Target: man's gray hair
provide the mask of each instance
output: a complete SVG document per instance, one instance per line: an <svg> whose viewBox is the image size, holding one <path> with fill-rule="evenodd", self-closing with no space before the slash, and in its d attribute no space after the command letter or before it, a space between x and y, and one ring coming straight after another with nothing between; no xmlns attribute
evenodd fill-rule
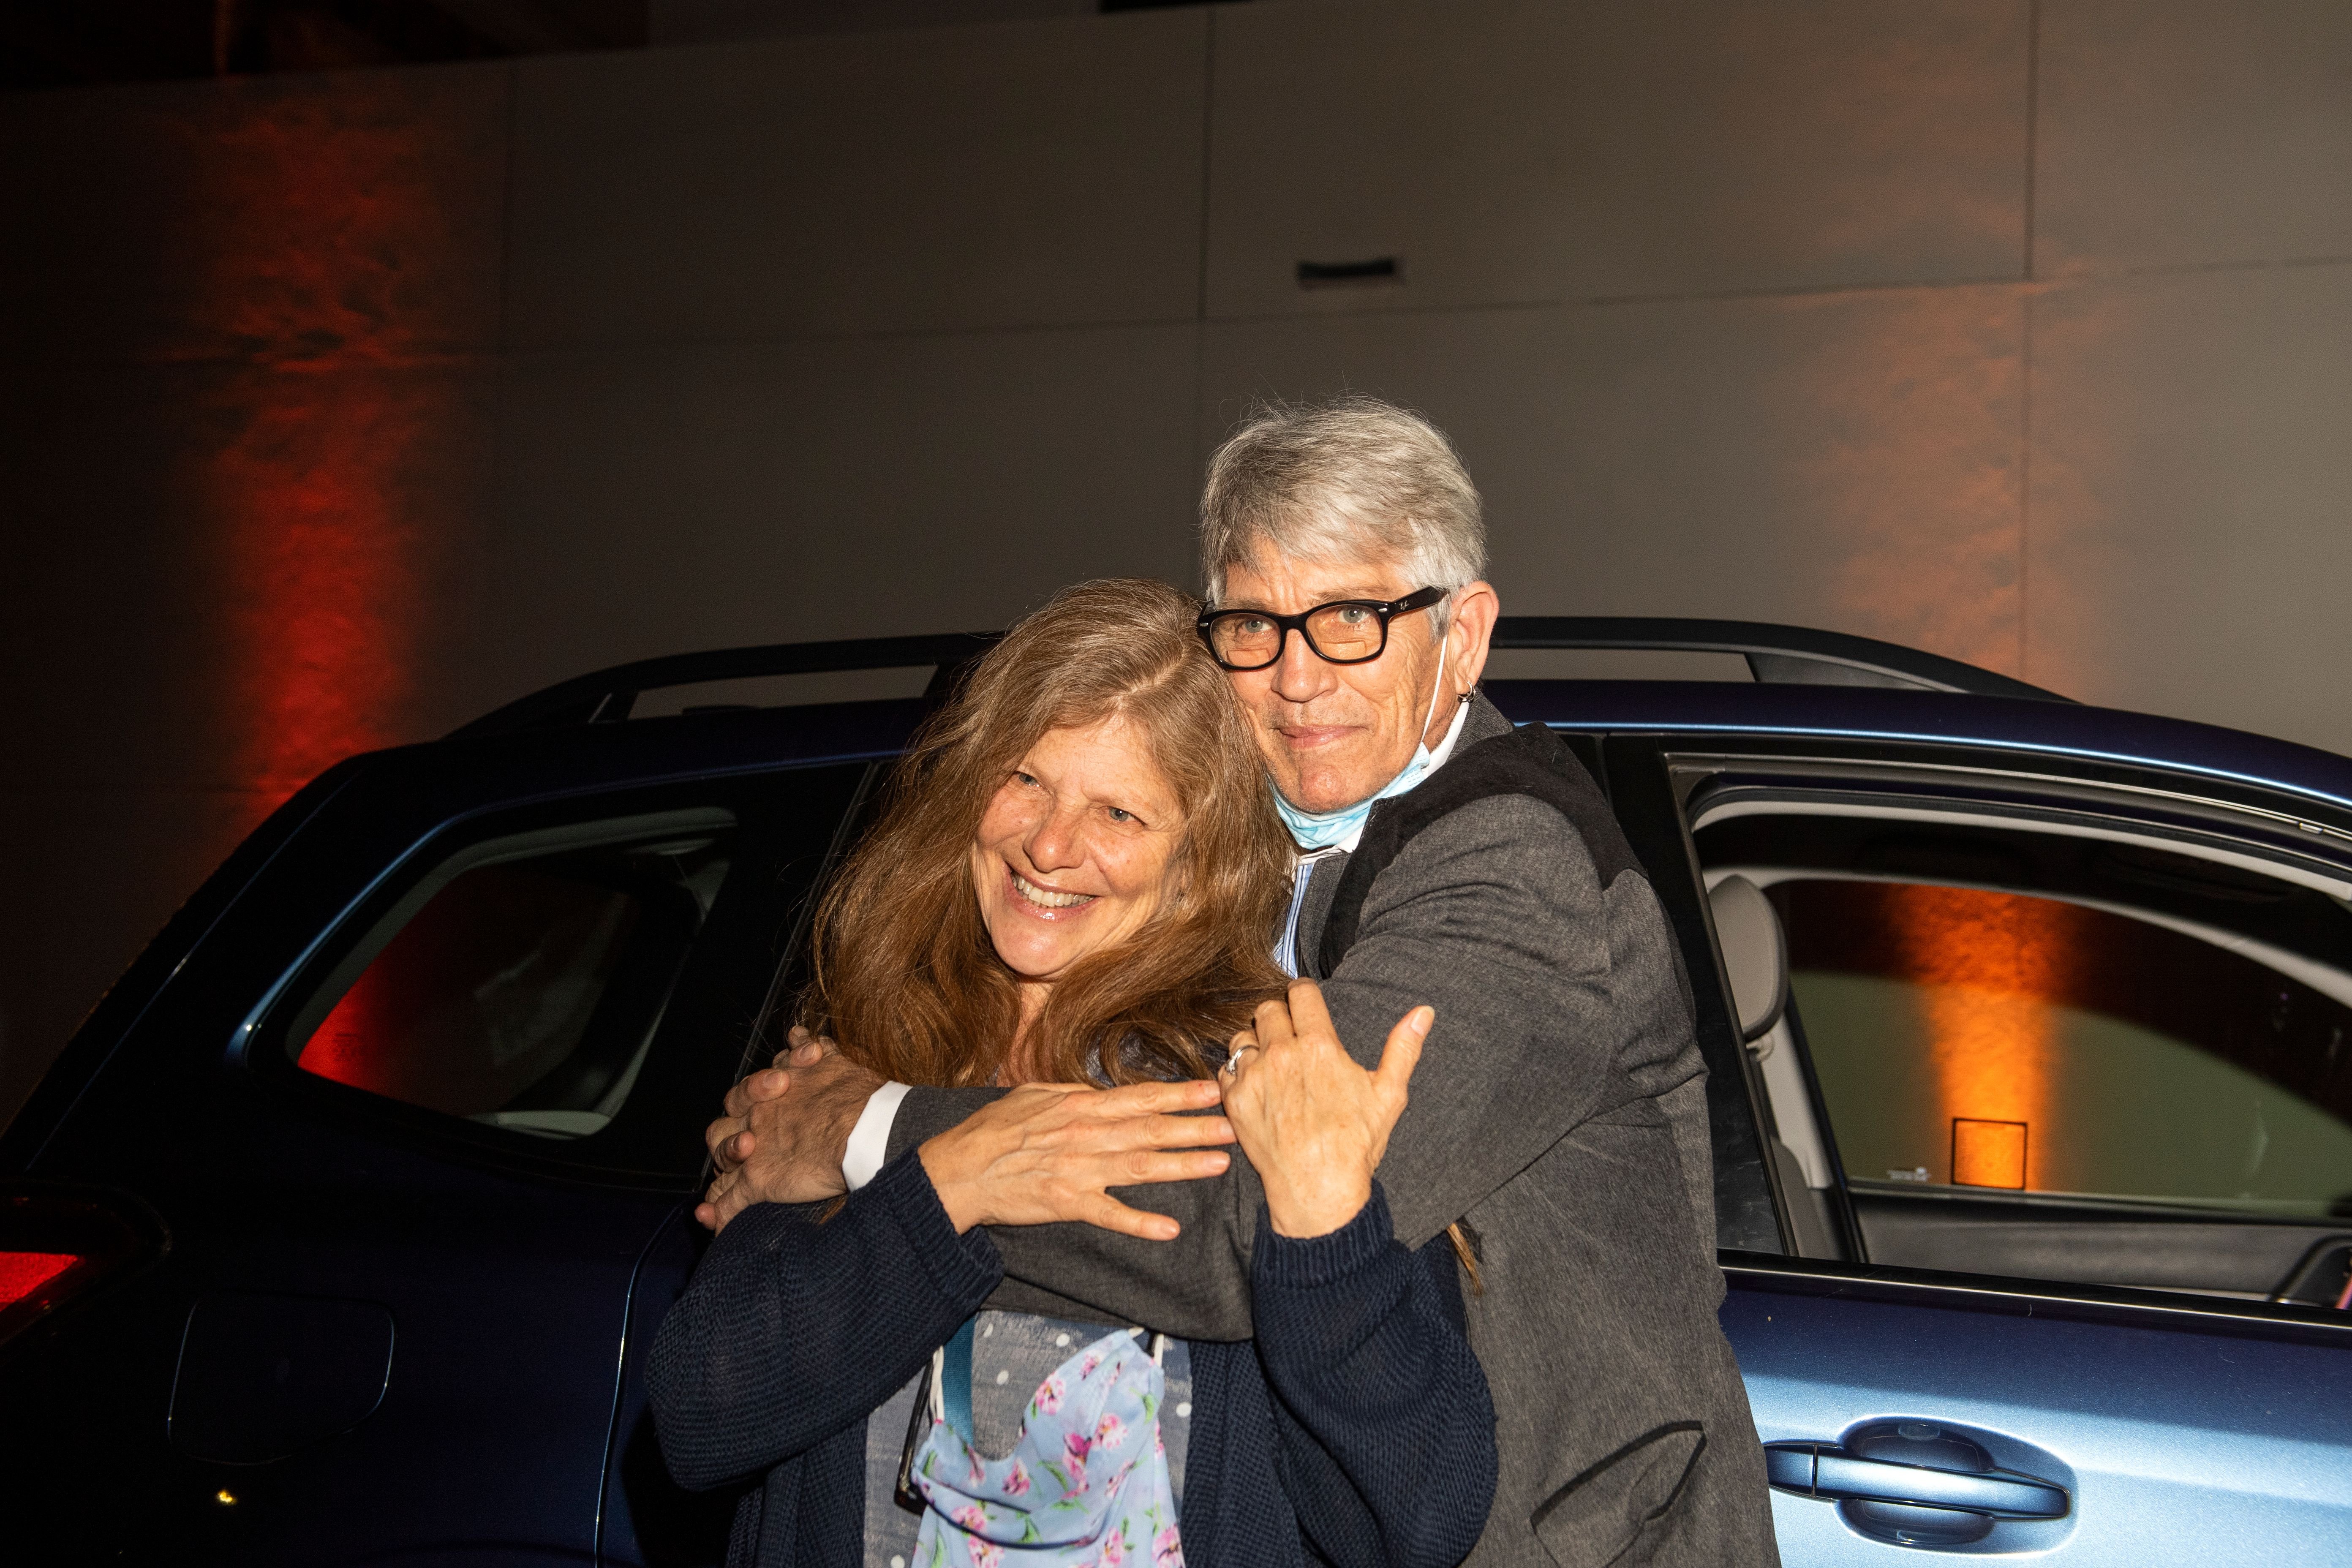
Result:
<svg viewBox="0 0 2352 1568"><path fill-rule="evenodd" d="M1312 404L1264 403L1253 408L1211 458L1201 506L1202 562L1209 602L1222 602L1226 571L1265 546L1281 555L1328 563L1390 557L1400 562L1412 585L1456 590L1486 574L1486 544L1480 497L1448 438L1425 418L1370 395L1349 395ZM1433 623L1444 626L1450 601Z"/></svg>

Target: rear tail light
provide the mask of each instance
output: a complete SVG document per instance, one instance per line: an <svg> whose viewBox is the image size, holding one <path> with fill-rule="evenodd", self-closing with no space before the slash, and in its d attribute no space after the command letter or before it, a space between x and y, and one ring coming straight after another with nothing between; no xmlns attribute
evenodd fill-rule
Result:
<svg viewBox="0 0 2352 1568"><path fill-rule="evenodd" d="M0 1194L0 1343L10 1339L95 1287L160 1256L166 1246L160 1226L129 1204L84 1193L17 1188Z"/></svg>

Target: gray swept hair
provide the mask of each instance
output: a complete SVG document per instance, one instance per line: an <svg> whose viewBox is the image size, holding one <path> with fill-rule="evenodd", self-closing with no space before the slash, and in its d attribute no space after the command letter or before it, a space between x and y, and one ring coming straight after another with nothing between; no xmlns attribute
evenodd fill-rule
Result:
<svg viewBox="0 0 2352 1568"><path fill-rule="evenodd" d="M1314 404L1262 403L1254 406L1210 459L1201 507L1202 564L1208 601L1222 603L1226 571L1264 544L1282 555L1326 563L1390 557L1401 561L1413 585L1456 590L1484 576L1486 561L1481 500L1450 440L1427 419L1381 399L1353 394ZM1440 630L1450 622L1450 600L1432 621Z"/></svg>

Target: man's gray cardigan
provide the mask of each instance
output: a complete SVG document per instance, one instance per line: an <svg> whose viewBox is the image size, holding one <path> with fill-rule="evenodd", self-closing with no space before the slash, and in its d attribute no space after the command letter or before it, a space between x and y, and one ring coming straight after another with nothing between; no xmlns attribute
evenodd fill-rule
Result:
<svg viewBox="0 0 2352 1568"><path fill-rule="evenodd" d="M1485 1285L1468 1302L1470 1338L1492 1385L1501 1472L1486 1529L1469 1562L1482 1568L1777 1564L1761 1454L1735 1359L1715 1316L1725 1289L1716 1260L1704 1070L1667 922L1638 867L1601 882L1595 866L1628 858L1596 854L1559 809L1522 795L1474 800L1413 836L1370 886L1352 945L1323 990L1349 1053L1370 1066L1393 1023L1415 1004L1433 1005L1437 1020L1380 1171L1401 1240L1417 1247L1459 1219L1470 1234ZM1220 1178L1127 1190L1125 1201L1178 1217L1183 1232L1173 1243L1145 1242L1079 1224L992 1230L1007 1274L998 1304L1050 1312L1079 1306L1188 1339L1231 1340L1249 1335L1250 1252L1261 1189L1244 1161ZM889 1138L892 1156L957 1122L997 1090L917 1089L901 1104ZM1347 857L1316 865L1299 931L1300 973L1310 973ZM1454 755L1511 727L1483 696L1475 700Z"/></svg>

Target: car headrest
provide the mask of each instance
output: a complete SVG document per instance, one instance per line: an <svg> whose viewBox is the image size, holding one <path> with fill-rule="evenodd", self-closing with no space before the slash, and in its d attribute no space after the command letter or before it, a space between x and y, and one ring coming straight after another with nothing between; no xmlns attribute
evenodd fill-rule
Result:
<svg viewBox="0 0 2352 1568"><path fill-rule="evenodd" d="M1760 889L1746 879L1736 874L1720 881L1710 893L1712 914L1729 980L1743 1041L1752 1042L1769 1031L1786 1010L1789 983L1785 941L1778 915Z"/></svg>

